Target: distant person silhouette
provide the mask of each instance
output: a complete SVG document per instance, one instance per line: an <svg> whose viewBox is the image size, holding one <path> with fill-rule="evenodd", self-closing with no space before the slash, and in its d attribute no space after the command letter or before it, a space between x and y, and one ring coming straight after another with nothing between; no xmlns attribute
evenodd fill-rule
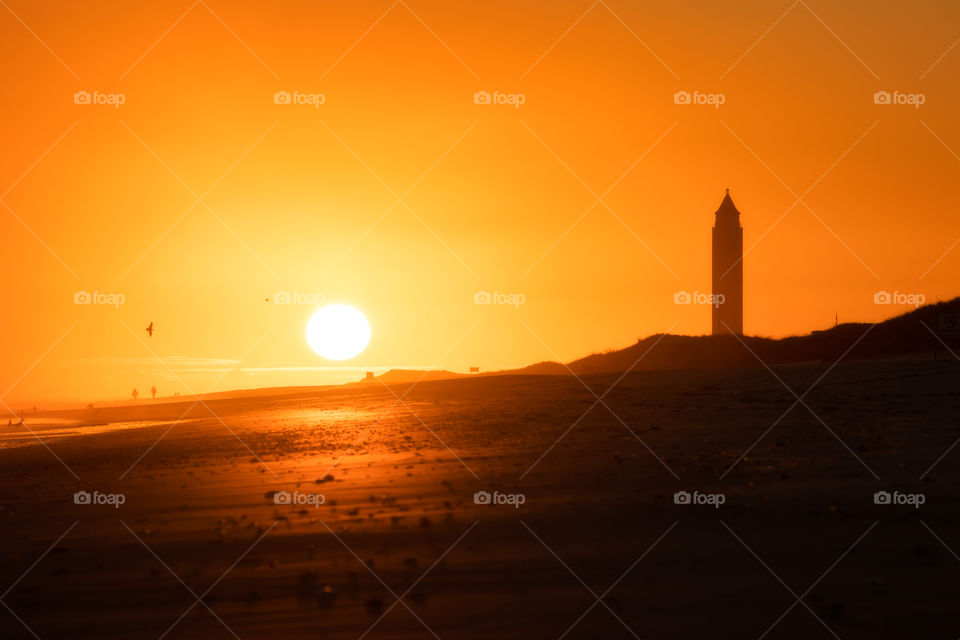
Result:
<svg viewBox="0 0 960 640"><path fill-rule="evenodd" d="M149 337L153 337L152 336L154 330L153 323L152 320L149 325L145 328L147 332Z"/></svg>
<svg viewBox="0 0 960 640"><path fill-rule="evenodd" d="M135 401L136 400L139 394L136 388L135 387L132 391L132 397Z"/></svg>
<svg viewBox="0 0 960 640"><path fill-rule="evenodd" d="M157 391L156 387L154 385L151 389L152 398L154 398L155 399Z"/></svg>

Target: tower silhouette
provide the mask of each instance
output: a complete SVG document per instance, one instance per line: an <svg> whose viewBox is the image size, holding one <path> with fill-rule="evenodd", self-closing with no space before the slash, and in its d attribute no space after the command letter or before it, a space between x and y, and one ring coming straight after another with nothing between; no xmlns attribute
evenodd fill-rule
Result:
<svg viewBox="0 0 960 640"><path fill-rule="evenodd" d="M712 309L712 335L731 334L743 335L743 231L739 220L740 213L732 201L728 188L719 208L715 213L715 222L712 232L712 294L716 296ZM719 305L716 300L723 300Z"/></svg>

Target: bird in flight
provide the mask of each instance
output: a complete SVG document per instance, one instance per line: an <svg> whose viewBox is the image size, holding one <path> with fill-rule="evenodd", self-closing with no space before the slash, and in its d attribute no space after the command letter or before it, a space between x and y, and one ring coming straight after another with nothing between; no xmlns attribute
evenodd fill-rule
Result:
<svg viewBox="0 0 960 640"><path fill-rule="evenodd" d="M146 330L149 336L152 337L153 331L154 331L153 322L151 322L146 328Z"/></svg>

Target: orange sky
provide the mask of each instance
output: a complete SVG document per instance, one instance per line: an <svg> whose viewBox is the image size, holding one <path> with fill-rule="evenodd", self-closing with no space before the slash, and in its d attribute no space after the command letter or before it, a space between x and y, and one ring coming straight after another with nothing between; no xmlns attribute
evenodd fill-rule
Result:
<svg viewBox="0 0 960 640"><path fill-rule="evenodd" d="M873 304L876 291L919 293L929 301L957 296L960 182L959 88L960 5L950 2L739 2L511 1L245 2L56 2L5 0L0 5L4 153L0 157L2 296L0 390L6 403L120 398L157 384L162 395L241 387L340 382L379 367L505 368L625 346L654 332L708 333L709 306L673 304L674 292L709 291L712 216L727 186L742 214L745 248L745 331L778 337L846 321L877 321L908 307ZM279 291L316 294L363 309L374 331L370 347L355 360L332 364L313 354L302 335L312 306L265 303ZM479 290L523 294L522 306L473 304ZM674 104L676 91L724 94L722 106ZM77 291L123 294L121 306L73 304ZM876 91L924 94L922 106L873 103ZM123 94L123 105L73 103L77 91ZM523 105L473 103L477 91L522 94ZM324 95L324 105L273 103L277 91ZM152 340L142 330L150 320L158 327Z"/></svg>

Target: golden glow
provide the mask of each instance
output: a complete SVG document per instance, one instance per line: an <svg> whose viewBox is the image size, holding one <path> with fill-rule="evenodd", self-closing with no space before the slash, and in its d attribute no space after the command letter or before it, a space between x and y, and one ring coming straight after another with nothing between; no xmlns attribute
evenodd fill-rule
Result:
<svg viewBox="0 0 960 640"><path fill-rule="evenodd" d="M342 304L326 305L313 314L307 326L306 333L307 341L317 354L327 359L340 361L354 358L364 350L369 342L371 333L370 326L365 316L356 308Z"/></svg>
<svg viewBox="0 0 960 640"><path fill-rule="evenodd" d="M0 274L0 390L6 403L123 399L156 386L160 396L253 387L347 382L374 368L502 369L621 348L653 333L706 334L712 326L709 305L675 305L675 293L710 292L712 216L729 186L744 228L744 331L777 338L848 321L878 322L912 307L874 304L877 291L923 294L930 303L960 294L959 148L960 3L776 2L505 1L295 2L124 2L63 3L5 0L0 12L5 97L0 120ZM275 303L280 291L358 301L376 326L376 338L345 372L310 369L328 365L304 347L305 302ZM925 94L923 106L874 103L877 91ZM675 103L680 91L725 95L723 105ZM525 296L523 305L473 303L478 291ZM74 304L78 292L124 296L124 304ZM524 95L523 105L474 102L478 92ZM74 102L77 92L123 94L123 104ZM283 91L300 98L276 102Z"/></svg>

